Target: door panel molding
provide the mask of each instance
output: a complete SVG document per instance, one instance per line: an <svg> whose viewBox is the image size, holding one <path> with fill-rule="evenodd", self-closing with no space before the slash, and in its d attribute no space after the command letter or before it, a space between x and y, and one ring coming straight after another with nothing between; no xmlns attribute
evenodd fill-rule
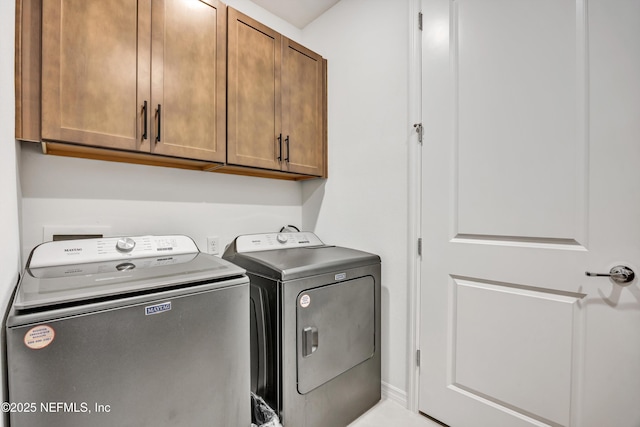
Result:
<svg viewBox="0 0 640 427"><path fill-rule="evenodd" d="M453 119L452 162L453 222L452 237L463 236L482 240L515 242L520 239L525 246L533 239L541 239L546 243L588 247L587 219L588 197L588 116L586 8L585 1L554 1L536 2L535 8L544 7L545 13L523 13L522 21L505 23L501 13L507 12L512 19L522 9L534 8L526 1L493 4L493 8L465 0L450 1L450 42ZM523 94L535 93L523 108L513 108L513 104L520 105ZM483 39L475 36L479 27L485 30ZM515 138L527 141L516 146L511 142ZM502 174L511 175L511 180L499 179ZM493 196L488 190L500 188ZM547 33L542 41L540 34L543 30ZM547 63L540 59L542 53L547 58ZM531 83L539 86L532 92Z"/></svg>
<svg viewBox="0 0 640 427"><path fill-rule="evenodd" d="M580 352L582 318L580 302L586 294L541 287L450 275L449 340L449 389L481 401L501 411L529 419L534 426L538 421L554 426L569 425L571 418L573 384L581 366L576 357ZM546 392L533 395L528 391L532 388Z"/></svg>
<svg viewBox="0 0 640 427"><path fill-rule="evenodd" d="M511 236L493 236L487 235L457 234L451 241L452 243L473 244L481 244L503 246L521 247L559 249L581 251L589 250L574 239L551 238L539 237Z"/></svg>

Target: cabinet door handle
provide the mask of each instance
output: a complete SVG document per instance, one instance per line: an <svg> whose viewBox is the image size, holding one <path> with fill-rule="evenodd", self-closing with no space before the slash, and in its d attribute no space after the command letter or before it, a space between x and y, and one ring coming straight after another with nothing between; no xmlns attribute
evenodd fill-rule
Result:
<svg viewBox="0 0 640 427"><path fill-rule="evenodd" d="M282 160L282 134L280 134L277 139L278 139L279 147L279 154L277 158L277 159L280 163Z"/></svg>
<svg viewBox="0 0 640 427"><path fill-rule="evenodd" d="M287 152L287 156L285 158L285 162L289 163L290 159L290 150L289 139L289 135L287 135L285 139L286 148Z"/></svg>
<svg viewBox="0 0 640 427"><path fill-rule="evenodd" d="M157 109L157 128L156 143L161 141L161 104L158 104Z"/></svg>
<svg viewBox="0 0 640 427"><path fill-rule="evenodd" d="M143 141L148 139L147 132L147 121L148 117L147 112L147 101L145 100L143 104L143 133L142 137Z"/></svg>

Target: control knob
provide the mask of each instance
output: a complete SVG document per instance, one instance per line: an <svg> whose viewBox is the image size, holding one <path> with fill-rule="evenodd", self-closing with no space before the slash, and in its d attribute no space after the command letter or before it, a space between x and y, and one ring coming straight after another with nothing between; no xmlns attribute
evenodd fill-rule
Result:
<svg viewBox="0 0 640 427"><path fill-rule="evenodd" d="M276 238L279 243L283 244L287 242L289 237L284 234L277 234Z"/></svg>
<svg viewBox="0 0 640 427"><path fill-rule="evenodd" d="M126 237L124 238L119 238L116 244L116 249L120 252L127 253L131 252L134 248L136 244L136 243L133 239Z"/></svg>

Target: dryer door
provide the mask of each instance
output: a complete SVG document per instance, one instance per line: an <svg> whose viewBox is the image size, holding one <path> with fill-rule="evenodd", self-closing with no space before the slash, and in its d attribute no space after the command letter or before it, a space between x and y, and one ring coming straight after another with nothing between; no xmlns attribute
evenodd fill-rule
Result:
<svg viewBox="0 0 640 427"><path fill-rule="evenodd" d="M373 356L375 349L375 299L374 278L370 276L363 277L303 291L297 297L297 363L298 393L305 394Z"/></svg>

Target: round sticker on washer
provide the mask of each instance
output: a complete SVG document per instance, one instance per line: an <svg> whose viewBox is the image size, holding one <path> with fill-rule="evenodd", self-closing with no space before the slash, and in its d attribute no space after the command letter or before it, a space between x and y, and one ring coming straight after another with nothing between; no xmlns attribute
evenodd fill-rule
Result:
<svg viewBox="0 0 640 427"><path fill-rule="evenodd" d="M55 336L55 332L53 328L47 325L40 325L32 328L25 334L24 339L24 343L28 348L33 349L41 349L47 346L53 342Z"/></svg>
<svg viewBox="0 0 640 427"><path fill-rule="evenodd" d="M307 308L310 304L310 296L307 294L305 294L300 297L300 306L303 308Z"/></svg>

